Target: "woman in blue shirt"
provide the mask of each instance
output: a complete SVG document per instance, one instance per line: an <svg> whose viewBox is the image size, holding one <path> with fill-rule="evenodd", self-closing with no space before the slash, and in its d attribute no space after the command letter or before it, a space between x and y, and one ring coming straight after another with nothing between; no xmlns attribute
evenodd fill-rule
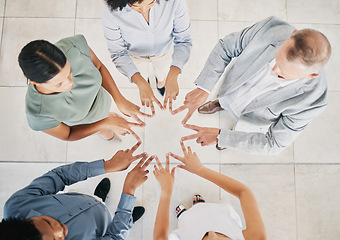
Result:
<svg viewBox="0 0 340 240"><path fill-rule="evenodd" d="M189 59L192 42L190 35L190 22L185 0L106 0L103 10L102 21L104 29L104 33L112 60L119 71L127 77L138 86L142 105L150 106L153 114L155 113L153 103L154 102L163 108L162 104L157 100L147 80L148 76L138 68L140 64L152 63L158 82L158 89L163 96L165 87L164 109L168 101L170 111L172 111L172 100L175 100L179 90L177 80L179 74L185 64Z"/></svg>

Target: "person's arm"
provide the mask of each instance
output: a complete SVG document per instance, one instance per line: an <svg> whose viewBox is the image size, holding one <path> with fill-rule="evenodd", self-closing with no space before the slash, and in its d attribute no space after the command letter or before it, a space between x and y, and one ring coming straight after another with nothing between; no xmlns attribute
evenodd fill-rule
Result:
<svg viewBox="0 0 340 240"><path fill-rule="evenodd" d="M287 111L281 113L277 121L271 124L271 125L266 133L252 133L234 130L222 129L218 137L218 146L222 148L226 147L229 148L233 148L256 154L278 154L285 148L291 145L296 138L308 125L316 117L324 110L327 104L327 90L326 88L324 94L317 98L309 98L310 96L302 95L300 100L293 105L291 109L287 109ZM303 106L302 102L305 102L310 101L309 105ZM296 106L302 105L301 109L297 110ZM288 113L290 111L296 111L292 114Z"/></svg>
<svg viewBox="0 0 340 240"><path fill-rule="evenodd" d="M161 194L154 227L153 238L155 240L167 240L169 233L169 213L171 197L173 189L174 180L175 166L170 173L169 158L169 154L166 155L166 163L165 170L162 166L158 158L156 156L157 167L155 164L153 172L157 180L161 187Z"/></svg>
<svg viewBox="0 0 340 240"><path fill-rule="evenodd" d="M99 121L89 124L84 124L72 126L69 126L63 123L61 123L56 127L42 131L59 139L66 141L75 141L79 140L106 129L111 129L117 133L123 135L127 134L131 134L139 141L141 140L136 133L130 128L133 126L142 126L136 123L126 121L125 119L117 115L111 114L110 116Z"/></svg>
<svg viewBox="0 0 340 240"><path fill-rule="evenodd" d="M175 13L174 17L172 34L173 34L174 49L172 57L172 61L170 69L168 74L166 78L165 89L164 107L166 108L167 103L169 100L169 110L172 111L172 100L175 100L179 93L178 82L178 77L184 66L189 59L192 45L192 41L190 33L190 20L186 3L186 1L182 0L175 0Z"/></svg>
<svg viewBox="0 0 340 240"><path fill-rule="evenodd" d="M246 223L247 229L243 231L245 239L258 240L262 240L266 239L266 232L264 223L262 218L255 198L253 194L249 188L240 182L236 180L212 170L204 166L200 161L196 154L197 153L192 153L190 146L186 149L182 141L181 144L182 150L184 154L184 157L181 157L172 153L171 154L174 158L182 162L183 164L176 167L184 169L201 177L214 183L226 191L238 198L240 202L245 219Z"/></svg>
<svg viewBox="0 0 340 240"><path fill-rule="evenodd" d="M118 88L114 80L109 72L105 66L98 58L89 46L89 49L91 53L91 60L96 68L98 69L102 77L102 85L110 94L121 112L126 115L133 118L141 124L145 125L145 123L140 119L139 119L137 115L139 115L151 117L151 115L147 114L144 113L140 111L140 107L127 100L121 93Z"/></svg>
<svg viewBox="0 0 340 240"><path fill-rule="evenodd" d="M128 174L125 180L122 193L121 198L114 216L113 220L109 226L105 235L100 239L105 240L113 239L116 240L122 240L126 238L129 232L132 227L133 220L132 219L132 214L135 204L136 198L134 195L136 189L144 183L147 179L148 170L146 170L147 167L154 158L152 155L146 162L147 156L144 156L140 161Z"/></svg>

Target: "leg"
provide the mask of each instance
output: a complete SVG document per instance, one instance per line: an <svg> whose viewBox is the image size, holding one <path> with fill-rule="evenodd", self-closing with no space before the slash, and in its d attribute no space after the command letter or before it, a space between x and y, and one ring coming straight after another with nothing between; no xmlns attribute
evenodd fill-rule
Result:
<svg viewBox="0 0 340 240"><path fill-rule="evenodd" d="M152 57L151 59L155 73L156 78L158 79L158 83L157 87L159 88L163 88L165 85L165 81L171 65L173 49L172 49L162 56L158 57Z"/></svg>

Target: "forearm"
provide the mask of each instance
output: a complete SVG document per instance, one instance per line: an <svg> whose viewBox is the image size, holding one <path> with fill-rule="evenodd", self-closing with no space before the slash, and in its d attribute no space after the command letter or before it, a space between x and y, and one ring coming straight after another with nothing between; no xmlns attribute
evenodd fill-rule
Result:
<svg viewBox="0 0 340 240"><path fill-rule="evenodd" d="M250 191L248 187L242 183L234 179L217 172L205 167L197 174L197 175L210 181L217 185L229 193L233 195L238 198L240 198L243 193L249 191Z"/></svg>
<svg viewBox="0 0 340 240"><path fill-rule="evenodd" d="M135 73L131 78L132 82L134 82L137 86L139 88L144 84L146 83L147 84L146 80L143 78L139 72Z"/></svg>
<svg viewBox="0 0 340 240"><path fill-rule="evenodd" d="M65 138L64 140L71 141L76 141L84 138L89 136L93 134L101 131L105 129L105 120L107 119L102 119L102 120L89 124L76 125L71 127L70 128L69 134L66 140Z"/></svg>
<svg viewBox="0 0 340 240"><path fill-rule="evenodd" d="M134 208L136 199L135 197L127 194L122 193L121 198L114 216L113 220L109 226L107 231L105 235L102 239L109 239L122 240L126 238L129 232L129 231L132 227L133 222L132 217L132 212Z"/></svg>
<svg viewBox="0 0 340 240"><path fill-rule="evenodd" d="M153 239L156 240L168 239L169 229L169 213L171 197L171 192L162 191L160 199L154 227Z"/></svg>

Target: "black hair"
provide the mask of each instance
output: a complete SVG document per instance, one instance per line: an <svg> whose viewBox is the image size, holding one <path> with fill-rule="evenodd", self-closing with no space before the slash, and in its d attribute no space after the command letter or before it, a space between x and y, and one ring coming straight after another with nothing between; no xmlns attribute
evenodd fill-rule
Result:
<svg viewBox="0 0 340 240"><path fill-rule="evenodd" d="M107 4L111 9L111 11L115 10L119 8L119 10L122 10L126 5L131 4L131 5L137 2L140 3L141 3L145 0L105 0L105 1ZM160 0L154 0L158 2ZM167 1L169 0L165 0Z"/></svg>
<svg viewBox="0 0 340 240"><path fill-rule="evenodd" d="M3 219L1 223L0 224L0 239L3 240L42 240L42 238L41 234L30 219L10 218L8 219Z"/></svg>
<svg viewBox="0 0 340 240"><path fill-rule="evenodd" d="M39 83L43 83L49 80L59 73L61 69L65 66L67 60L66 57L62 51L54 45L47 41L43 40L36 40L27 44L21 51L18 57L18 61L21 68L25 76L29 79L35 82Z"/></svg>

